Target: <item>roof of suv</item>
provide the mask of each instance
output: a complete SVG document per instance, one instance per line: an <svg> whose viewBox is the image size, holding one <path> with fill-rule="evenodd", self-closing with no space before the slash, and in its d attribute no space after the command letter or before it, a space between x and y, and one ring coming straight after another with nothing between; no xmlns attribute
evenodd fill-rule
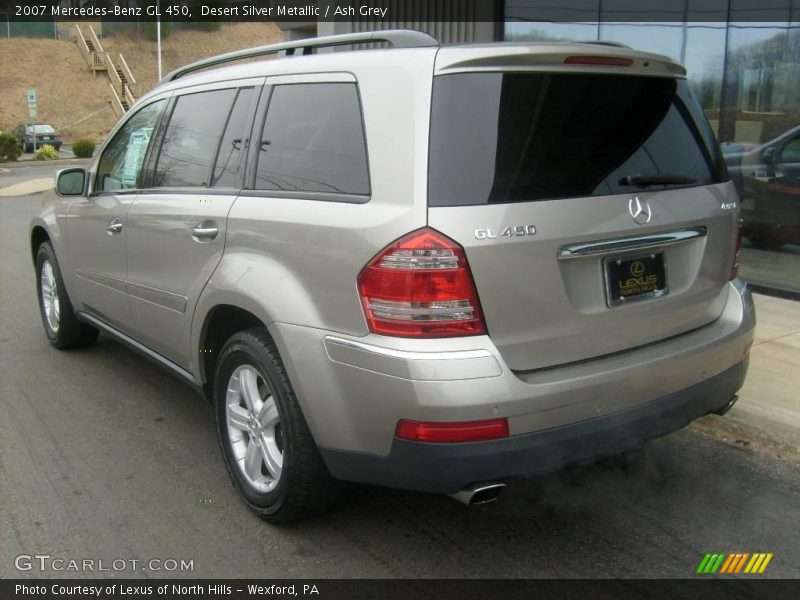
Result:
<svg viewBox="0 0 800 600"><path fill-rule="evenodd" d="M434 75L463 71L542 70L660 76L685 76L686 72L682 66L665 56L635 50L623 45L606 42L508 42L439 46L435 39L421 32L408 30L393 30L324 37L246 49L208 58L182 67L167 75L145 98L153 94L180 88L222 81L274 75L352 70L382 64L388 66L391 62L404 63L410 53L429 53L435 62ZM316 54L317 48L388 41L394 48ZM265 60L205 70L237 61L277 54L287 56L281 60Z"/></svg>

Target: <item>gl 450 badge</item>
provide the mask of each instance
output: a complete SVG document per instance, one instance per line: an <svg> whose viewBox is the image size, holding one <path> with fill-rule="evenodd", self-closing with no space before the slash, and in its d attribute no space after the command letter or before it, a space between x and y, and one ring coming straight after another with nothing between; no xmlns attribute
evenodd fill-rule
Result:
<svg viewBox="0 0 800 600"><path fill-rule="evenodd" d="M532 235L536 235L536 227L533 225L516 225L514 226L508 226L499 233L489 228L480 228L475 230L475 238L479 240L488 239L495 239L501 236L504 237L519 237Z"/></svg>

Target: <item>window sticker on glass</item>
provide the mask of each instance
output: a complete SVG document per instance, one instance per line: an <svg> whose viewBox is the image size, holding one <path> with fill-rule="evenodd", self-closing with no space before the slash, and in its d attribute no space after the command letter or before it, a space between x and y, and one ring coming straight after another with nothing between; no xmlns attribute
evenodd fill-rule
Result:
<svg viewBox="0 0 800 600"><path fill-rule="evenodd" d="M123 189L133 189L137 187L150 139L162 110L166 104L166 100L159 100L143 107L129 118L105 148L99 162L95 186L96 191L112 192Z"/></svg>
<svg viewBox="0 0 800 600"><path fill-rule="evenodd" d="M122 177L123 188L135 187L137 178L150 138L153 129L152 127L135 131L130 135L124 161Z"/></svg>

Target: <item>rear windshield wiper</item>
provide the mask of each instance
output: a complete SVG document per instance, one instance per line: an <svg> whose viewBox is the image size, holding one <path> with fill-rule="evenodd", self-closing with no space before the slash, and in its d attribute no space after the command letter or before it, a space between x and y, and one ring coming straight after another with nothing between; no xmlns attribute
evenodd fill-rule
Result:
<svg viewBox="0 0 800 600"><path fill-rule="evenodd" d="M646 187L654 185L686 185L696 183L697 179L690 177L668 174L653 175L639 174L632 174L620 179L619 184L623 185L641 187Z"/></svg>

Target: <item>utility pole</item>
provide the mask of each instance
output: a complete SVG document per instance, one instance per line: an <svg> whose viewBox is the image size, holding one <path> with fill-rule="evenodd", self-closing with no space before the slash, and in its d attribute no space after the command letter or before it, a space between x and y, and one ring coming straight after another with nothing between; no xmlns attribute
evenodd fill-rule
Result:
<svg viewBox="0 0 800 600"><path fill-rule="evenodd" d="M157 22L156 26L157 32L157 68L158 82L162 79L161 40L160 8L160 6L157 2Z"/></svg>

